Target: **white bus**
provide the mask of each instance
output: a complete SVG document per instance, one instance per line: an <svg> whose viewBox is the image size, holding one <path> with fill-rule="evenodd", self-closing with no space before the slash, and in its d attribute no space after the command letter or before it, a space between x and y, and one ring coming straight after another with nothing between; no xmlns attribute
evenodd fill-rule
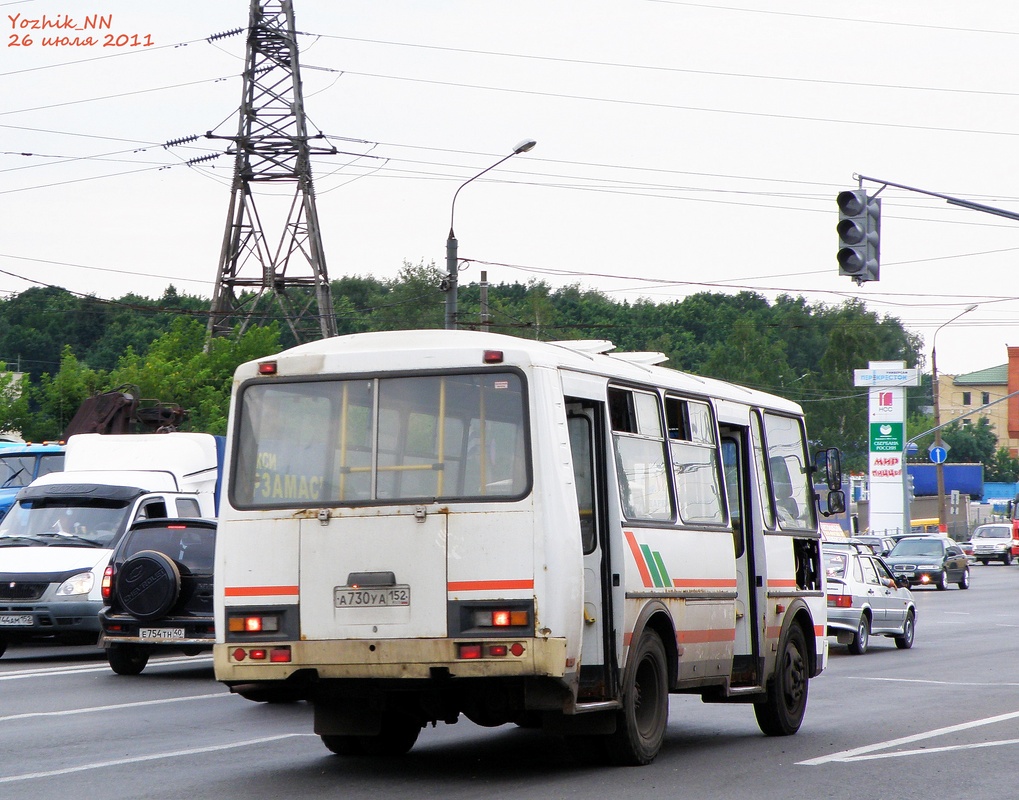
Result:
<svg viewBox="0 0 1019 800"><path fill-rule="evenodd" d="M314 706L314 730L335 754L400 754L410 749L427 723L454 723L461 714L483 726L517 723L571 735L598 736L618 764L645 764L657 756L666 730L670 693L697 693L707 702L752 703L760 728L769 735L795 734L804 715L809 681L827 661L826 611L815 483L826 484L825 512L844 508L837 451L824 451L811 465L801 410L796 404L769 394L656 366L664 357L649 353L614 354L608 341L542 343L489 333L436 330L356 334L314 342L239 367L235 376L216 558L216 676L249 699L306 698Z"/></svg>

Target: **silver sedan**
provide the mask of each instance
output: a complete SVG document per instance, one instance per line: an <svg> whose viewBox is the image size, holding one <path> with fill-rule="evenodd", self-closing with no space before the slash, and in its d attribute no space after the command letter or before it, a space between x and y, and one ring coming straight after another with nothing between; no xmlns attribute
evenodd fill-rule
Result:
<svg viewBox="0 0 1019 800"><path fill-rule="evenodd" d="M911 648L915 637L916 609L913 597L909 589L897 582L884 562L866 546L847 543L843 545L825 542L824 555L827 589L828 635L837 637L838 643L847 645L850 653L861 654L867 651L872 634L891 637L899 649Z"/></svg>

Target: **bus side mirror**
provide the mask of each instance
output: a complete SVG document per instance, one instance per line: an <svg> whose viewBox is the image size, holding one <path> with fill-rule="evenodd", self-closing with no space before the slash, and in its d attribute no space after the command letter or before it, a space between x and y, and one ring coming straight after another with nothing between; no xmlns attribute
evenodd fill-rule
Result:
<svg viewBox="0 0 1019 800"><path fill-rule="evenodd" d="M823 483L833 492L840 490L842 486L841 465L841 457L838 448L829 448L815 453L815 469L821 471Z"/></svg>
<svg viewBox="0 0 1019 800"><path fill-rule="evenodd" d="M827 492L825 507L822 511L822 516L830 516L845 513L846 509L845 500L845 493L840 490L836 490Z"/></svg>

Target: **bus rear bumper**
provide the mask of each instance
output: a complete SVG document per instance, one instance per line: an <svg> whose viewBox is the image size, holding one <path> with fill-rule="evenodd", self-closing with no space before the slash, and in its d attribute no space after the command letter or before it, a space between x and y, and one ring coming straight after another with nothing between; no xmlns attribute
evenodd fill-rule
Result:
<svg viewBox="0 0 1019 800"><path fill-rule="evenodd" d="M319 680L342 679L428 679L432 678L539 677L563 678L576 670L576 665L567 664L565 638L504 639L504 640L401 639L218 643L214 647L215 678L228 684L258 681L282 681L297 673L314 673Z"/></svg>

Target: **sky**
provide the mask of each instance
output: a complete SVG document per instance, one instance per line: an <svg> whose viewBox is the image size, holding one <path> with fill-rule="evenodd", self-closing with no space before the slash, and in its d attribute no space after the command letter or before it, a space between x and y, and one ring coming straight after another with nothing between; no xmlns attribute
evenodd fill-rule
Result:
<svg viewBox="0 0 1019 800"><path fill-rule="evenodd" d="M328 275L394 279L405 265L443 265L456 189L531 137L538 144L469 184L457 196L454 221L465 282L538 282L597 290L616 300L674 302L698 292L756 292L772 300L783 293L832 306L857 297L877 315L895 317L925 340L926 369L935 332L939 373L959 374L1004 364L1008 345L1019 345L1019 290L1010 286L1019 245L1019 222L950 205L929 191L1019 213L1019 188L1013 184L1019 138L1019 91L1013 82L1019 41L1019 3L906 0L838 4L799 0L519 0L503 3L462 0L294 0L309 132L323 133L338 153L312 160ZM243 0L0 0L4 47L0 78L0 297L43 284L110 299L133 293L158 299L171 283L177 292L212 297L226 222L233 163L221 138L237 133L245 46L244 35L207 39L247 25L250 3ZM861 184L874 193L887 181L913 189L883 188L880 280L859 285L838 274L835 195ZM42 43L53 35L85 37L96 31L36 30L32 21L81 24L92 13L110 20L95 44ZM197 134L187 145L163 145ZM190 158L221 155L189 166Z"/></svg>

